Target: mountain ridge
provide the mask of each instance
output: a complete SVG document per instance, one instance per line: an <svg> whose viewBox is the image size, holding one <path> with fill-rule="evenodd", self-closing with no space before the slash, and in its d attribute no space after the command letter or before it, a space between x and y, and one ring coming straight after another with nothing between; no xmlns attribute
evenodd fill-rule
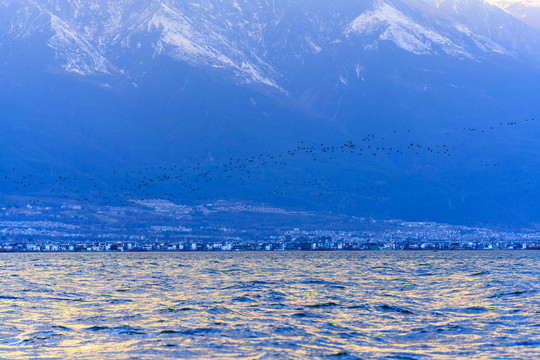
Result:
<svg viewBox="0 0 540 360"><path fill-rule="evenodd" d="M275 1L272 13L258 2L254 9L244 2L245 11L237 1L207 15L206 11L214 7L210 1L195 5L169 1L146 1L129 13L130 2L91 2L86 8L78 2L60 1L50 2L49 9L31 0L26 0L27 6L14 11L15 15L10 17L8 35L15 38L26 38L48 26L51 33L47 45L53 49L64 70L84 75L116 73L132 77L136 76L121 56L129 52L139 61L164 54L198 66L227 70L234 73L240 82L263 84L283 90L278 83L285 74L268 54L272 49L271 39L281 32L279 27L287 12L298 11L307 16L305 7L281 2L278 16ZM407 51L420 55L437 54L436 46L449 55L474 59L492 54L520 57L532 52L540 60L538 40L531 39L532 30L511 16L504 17L503 11L480 0L466 2L453 0L440 2L424 1L394 2L373 1L356 7L357 14L348 17L334 12L339 21L310 19L316 31L296 34L301 40L286 51L301 59L318 54L326 48L342 44L352 35L377 38L381 41L390 41ZM488 27L503 29L493 32L469 19L479 14L495 22ZM360 18L371 25L363 33L359 27ZM435 20L426 22L420 12L429 13ZM376 41L364 44L364 50L376 48ZM50 16L49 24L38 22L44 16ZM14 2L4 1L3 5L9 10ZM237 19L237 14L229 14L233 10L246 17ZM457 5L464 7L470 14L463 14ZM399 7L408 9L409 14L399 11ZM98 17L107 12L104 21ZM442 24L451 17L452 23ZM510 39L506 33L515 34ZM257 22L264 15L266 20ZM240 36L237 40L230 36Z"/></svg>
<svg viewBox="0 0 540 360"><path fill-rule="evenodd" d="M5 54L0 65L0 121L4 127L0 139L0 169L9 177L0 186L0 195L24 194L42 196L58 183L51 173L65 178L92 178L120 197L136 196L124 185L132 176L163 179L156 169L177 165L190 173L176 173L167 184L138 190L140 197L166 198L170 196L193 203L226 198L242 199L302 209L327 210L355 215L462 223L537 223L538 206L531 199L540 194L537 181L538 126L530 120L540 109L537 101L538 85L537 31L501 9L478 0L464 1L284 1L255 1L182 3L178 1L88 1L53 0L46 2L4 0L0 2L0 47ZM63 195L71 196L82 190L99 199L92 183L77 185ZM35 173L49 180L20 188ZM221 174L215 167L233 162L233 168ZM267 160L250 167L261 156Z"/></svg>

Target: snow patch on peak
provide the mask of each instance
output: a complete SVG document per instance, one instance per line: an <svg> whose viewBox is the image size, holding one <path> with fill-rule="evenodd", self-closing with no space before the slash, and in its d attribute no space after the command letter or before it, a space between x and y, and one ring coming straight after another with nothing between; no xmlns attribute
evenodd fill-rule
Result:
<svg viewBox="0 0 540 360"><path fill-rule="evenodd" d="M436 54L437 52L433 45L440 47L442 51L450 55L472 58L472 56L459 45L449 39L433 30L419 24L391 5L384 3L378 3L373 10L369 10L363 13L350 23L345 32L346 35L355 34L367 36L379 33L378 40L384 40L391 41L401 48L409 52L419 55Z"/></svg>

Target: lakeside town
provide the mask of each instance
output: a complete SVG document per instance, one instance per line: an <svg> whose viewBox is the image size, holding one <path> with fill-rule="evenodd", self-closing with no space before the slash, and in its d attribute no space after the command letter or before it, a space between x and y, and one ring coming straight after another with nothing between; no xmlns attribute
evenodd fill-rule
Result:
<svg viewBox="0 0 540 360"><path fill-rule="evenodd" d="M136 251L271 251L288 250L323 251L356 250L360 251L385 250L540 250L540 230L526 229L516 232L430 222L410 222L399 220L382 220L360 217L304 212L271 207L260 204L219 201L203 205L192 206L175 204L167 200L136 200L127 206L84 206L74 203L67 203L36 206L28 204L16 207L0 206L0 252L77 252Z"/></svg>

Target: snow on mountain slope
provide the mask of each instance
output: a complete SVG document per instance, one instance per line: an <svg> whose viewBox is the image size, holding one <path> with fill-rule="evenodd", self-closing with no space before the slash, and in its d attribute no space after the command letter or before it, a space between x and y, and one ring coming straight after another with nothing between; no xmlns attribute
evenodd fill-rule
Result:
<svg viewBox="0 0 540 360"><path fill-rule="evenodd" d="M376 49L379 41L390 41L404 50L419 55L444 54L459 58L481 59L496 55L503 55L511 57L528 56L538 56L538 34L520 21L510 16L499 8L479 0L424 0L395 3L400 6L385 2L376 2L372 9L366 11L352 21L345 32L348 37L355 35L372 41L366 44L366 49Z"/></svg>
<svg viewBox="0 0 540 360"><path fill-rule="evenodd" d="M114 70L114 66L109 62L101 52L92 45L87 37L82 36L75 31L64 21L55 15L51 14L50 26L54 34L49 40L48 45L52 48L57 51L57 55L63 63L63 67L68 71L74 72L83 75L95 73L109 73Z"/></svg>
<svg viewBox="0 0 540 360"><path fill-rule="evenodd" d="M434 4L439 18L444 19L455 25L465 26L473 33L491 41L508 50L515 56L523 58L535 58L537 61L540 57L540 34L533 28L496 6L481 0L425 0L426 2Z"/></svg>
<svg viewBox="0 0 540 360"><path fill-rule="evenodd" d="M466 27L462 25L456 25L455 28L466 36L469 37L480 50L486 53L491 53L512 56L516 54L505 48L501 45L491 40L485 36L473 33Z"/></svg>
<svg viewBox="0 0 540 360"><path fill-rule="evenodd" d="M185 2L176 0L107 1L103 0L50 0L45 2L33 0L0 0L0 41L7 42L39 35L46 37L46 45L54 50L57 62L64 70L81 75L118 74L136 80L137 74L133 64L142 65L150 59L161 56L168 56L195 66L232 73L238 82L266 85L283 91L289 77L302 70L305 63L325 56L328 50L338 54L348 39L360 40L364 51L375 50L380 42L389 42L404 50L416 55L435 55L480 61L494 55L514 57L538 55L540 47L537 33L499 8L488 4L481 0L371 0L355 3L339 0L330 3L319 0L307 2L284 0L254 0Z"/></svg>
<svg viewBox="0 0 540 360"><path fill-rule="evenodd" d="M472 58L472 55L467 52L460 46L448 38L440 34L433 30L420 25L394 7L386 3L378 3L373 10L363 13L352 22L346 31L347 36L353 33L362 36L369 36L375 33L379 33L378 39L391 41L401 48L418 55L436 53L435 46L439 47L446 53L453 56L462 56Z"/></svg>
<svg viewBox="0 0 540 360"><path fill-rule="evenodd" d="M93 1L89 2L69 1L51 1L44 3L29 0L25 1L23 6L17 6L15 1L6 0L0 3L5 8L0 11L10 13L8 27L2 36L18 37L23 36L27 37L37 32L50 31L49 46L54 49L64 69L82 75L105 74L124 71L122 64L114 64L124 50L134 46L141 51L150 49L155 56L168 55L195 65L229 69L244 83L255 82L279 88L275 80L276 72L253 52L233 32L234 24L224 27L212 19L214 15L204 18L203 14L211 6L211 2L207 2L206 7L196 3L191 4L179 3L183 8L178 8L174 1L142 1L135 4L128 1ZM45 17L48 21L46 26L42 23Z"/></svg>
<svg viewBox="0 0 540 360"><path fill-rule="evenodd" d="M207 23L200 31L178 10L162 4L161 8L153 14L152 18L148 22L147 31L157 30L161 32L161 37L155 45L156 53L162 53L170 46L170 53L177 58L198 64L208 65L213 67L230 69L239 76L243 76L246 81L253 81L275 87L279 87L274 80L266 75L274 72L270 66L252 54L246 54L226 37L226 31L211 23Z"/></svg>

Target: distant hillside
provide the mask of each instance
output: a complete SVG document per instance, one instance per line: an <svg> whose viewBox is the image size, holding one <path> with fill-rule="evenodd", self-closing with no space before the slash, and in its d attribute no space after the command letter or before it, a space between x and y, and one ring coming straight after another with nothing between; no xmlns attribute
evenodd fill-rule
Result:
<svg viewBox="0 0 540 360"><path fill-rule="evenodd" d="M539 224L539 126L532 118L539 115L540 35L531 11L520 17L514 5L498 7L479 0L332 1L248 0L232 2L132 1L84 1L53 0L46 2L4 0L0 2L0 125L0 201L51 196L106 203L147 198L169 198L175 202L192 204L221 199L240 199L299 209L416 221L429 220L463 224L503 224L518 226Z"/></svg>

